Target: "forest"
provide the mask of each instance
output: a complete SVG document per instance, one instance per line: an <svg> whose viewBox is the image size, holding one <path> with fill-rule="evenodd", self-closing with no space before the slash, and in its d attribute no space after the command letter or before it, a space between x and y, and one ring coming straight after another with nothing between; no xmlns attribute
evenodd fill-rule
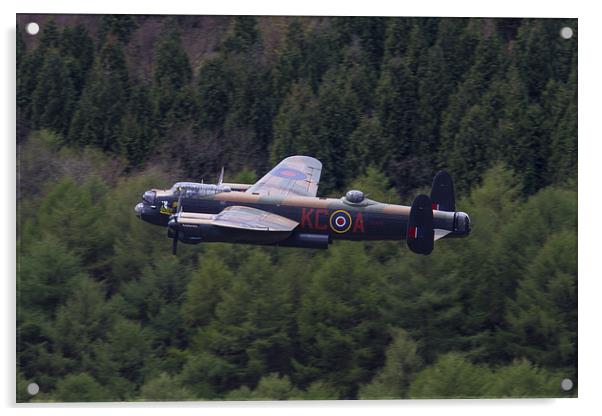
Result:
<svg viewBox="0 0 602 416"><path fill-rule="evenodd" d="M25 31L28 15L17 15L17 402L460 398L491 397L577 397L577 19L87 15L37 16L42 30L34 37ZM281 159L294 153L316 157L324 164L318 195L339 197L349 189L359 189L381 202L409 204L419 192L428 192L434 173L445 168L455 180L458 209L470 213L474 230L466 240L439 240L431 256L416 256L401 242L337 242L325 250L222 244L180 245L177 257L172 256L165 230L141 222L132 211L145 189L170 187L177 180L214 182L222 165L228 182L253 183ZM576 383L569 392L559 388L564 377ZM25 386L37 382L40 393L30 397ZM562 27L573 29L570 40L559 35Z"/></svg>

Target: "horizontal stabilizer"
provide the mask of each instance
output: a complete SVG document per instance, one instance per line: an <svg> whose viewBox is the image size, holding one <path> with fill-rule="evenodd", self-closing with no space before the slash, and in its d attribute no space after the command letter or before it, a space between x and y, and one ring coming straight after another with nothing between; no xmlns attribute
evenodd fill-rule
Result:
<svg viewBox="0 0 602 416"><path fill-rule="evenodd" d="M411 207L407 232L407 242L408 246L414 253L427 255L432 252L434 245L433 212L431 199L425 195L418 195L414 200Z"/></svg>
<svg viewBox="0 0 602 416"><path fill-rule="evenodd" d="M442 211L455 212L455 199L453 182L451 176L445 171L439 171L435 176L432 185L430 200L432 200L432 209Z"/></svg>

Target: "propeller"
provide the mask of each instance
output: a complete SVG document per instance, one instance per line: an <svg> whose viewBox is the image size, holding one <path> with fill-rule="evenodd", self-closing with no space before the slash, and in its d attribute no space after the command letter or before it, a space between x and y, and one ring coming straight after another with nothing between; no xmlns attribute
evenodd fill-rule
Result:
<svg viewBox="0 0 602 416"><path fill-rule="evenodd" d="M218 182L217 184L218 186L222 184L224 176L224 167L222 166L220 174L218 178Z"/></svg>
<svg viewBox="0 0 602 416"><path fill-rule="evenodd" d="M172 254L175 255L177 254L177 245L179 238L179 229L177 225L180 212L182 211L182 196L184 192L180 188L180 194L178 200L176 213L172 215L169 221L168 226L173 232L172 250Z"/></svg>

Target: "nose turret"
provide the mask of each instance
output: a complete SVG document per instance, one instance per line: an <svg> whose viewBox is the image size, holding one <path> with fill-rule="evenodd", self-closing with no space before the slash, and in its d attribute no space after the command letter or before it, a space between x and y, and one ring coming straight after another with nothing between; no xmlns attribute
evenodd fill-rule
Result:
<svg viewBox="0 0 602 416"><path fill-rule="evenodd" d="M134 208L134 210L137 216L140 218L142 214L144 205L143 203L138 203Z"/></svg>

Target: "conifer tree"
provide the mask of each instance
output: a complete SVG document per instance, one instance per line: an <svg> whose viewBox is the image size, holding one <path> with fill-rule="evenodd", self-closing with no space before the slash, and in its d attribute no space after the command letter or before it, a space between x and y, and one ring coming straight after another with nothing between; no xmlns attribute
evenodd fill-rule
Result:
<svg viewBox="0 0 602 416"><path fill-rule="evenodd" d="M361 246L352 244L334 246L329 258L324 259L323 266L315 271L302 303L298 318L301 352L294 364L299 385L303 386L319 379L334 386L340 391L342 399L356 397L358 386L371 378L373 369L382 366L384 362L384 345L388 343L389 337L378 306L383 300L380 279L382 275L369 260Z"/></svg>
<svg viewBox="0 0 602 416"><path fill-rule="evenodd" d="M524 357L545 367L571 367L576 370L577 358L577 259L576 252L577 236L573 230L554 234L544 245L526 269L525 277L519 282L515 300L511 302L508 312L509 333L512 337L511 350L516 357Z"/></svg>
<svg viewBox="0 0 602 416"><path fill-rule="evenodd" d="M274 69L274 81L276 90L279 98L284 99L288 92L290 87L294 82L298 82L301 77L305 75L307 47L306 42L306 38L303 25L299 18L293 18L288 27L286 37L277 63Z"/></svg>
<svg viewBox="0 0 602 416"><path fill-rule="evenodd" d="M39 72L35 90L33 91L32 104L32 113L31 117L34 127L39 129L43 128L47 128L62 134L66 133L74 110L76 92L64 60L56 49L49 49L46 53L44 64Z"/></svg>
<svg viewBox="0 0 602 416"><path fill-rule="evenodd" d="M123 118L127 111L127 103L130 97L129 79L127 67L122 47L119 43L107 43L100 52L84 91L77 110L71 122L68 137L70 143L82 145L94 145L106 151L118 152L123 128L122 124Z"/></svg>
<svg viewBox="0 0 602 416"><path fill-rule="evenodd" d="M224 365L236 367L236 372L227 377L218 389L231 388L236 385L254 386L264 374L275 372L285 374L290 371L291 359L291 341L288 337L291 320L290 283L288 277L276 272L266 254L256 249L249 249L244 251L246 259L239 267L228 290L221 293L222 299L215 307L216 318L206 326L200 329L194 340L196 350L208 353L207 357L223 357Z"/></svg>
<svg viewBox="0 0 602 416"><path fill-rule="evenodd" d="M387 348L385 365L376 375L371 382L360 389L359 397L362 399L397 399L406 397L410 384L413 380L416 374L421 368L423 363L421 358L417 353L417 346L415 341L403 330L396 330L391 343Z"/></svg>
<svg viewBox="0 0 602 416"><path fill-rule="evenodd" d="M83 24L79 24L73 27L65 27L61 33L60 48L61 55L67 58L65 61L75 93L75 97L79 98L84 88L89 72L93 65L94 61L94 42L87 29Z"/></svg>
<svg viewBox="0 0 602 416"><path fill-rule="evenodd" d="M274 137L270 149L270 162L274 165L285 157L296 154L308 154L313 153L313 149L317 149L319 145L317 138L317 129L315 121L318 112L317 101L310 88L307 84L293 84L289 94L281 106L274 120Z"/></svg>
<svg viewBox="0 0 602 416"><path fill-rule="evenodd" d="M237 53L250 52L251 48L259 46L260 42L260 35L257 26L257 19L253 16L234 16L231 31L229 35L225 40L223 44L223 48L226 53Z"/></svg>

